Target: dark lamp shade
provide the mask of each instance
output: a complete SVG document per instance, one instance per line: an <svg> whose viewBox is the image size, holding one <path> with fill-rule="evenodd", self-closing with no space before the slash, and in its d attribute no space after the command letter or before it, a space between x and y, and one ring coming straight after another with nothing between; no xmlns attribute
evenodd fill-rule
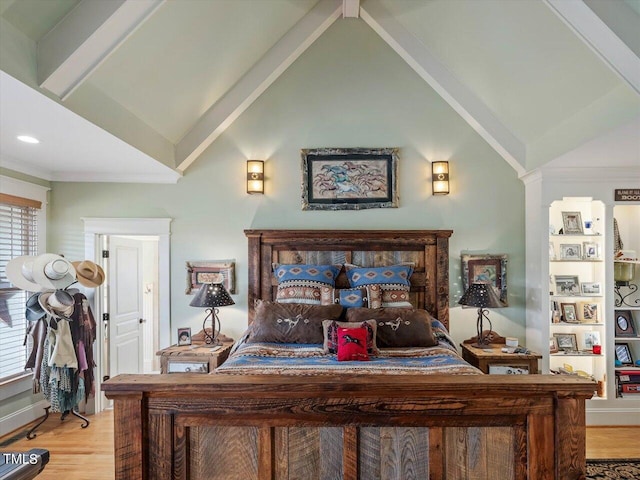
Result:
<svg viewBox="0 0 640 480"><path fill-rule="evenodd" d="M209 284L203 284L196 295L190 303L190 306L197 307L209 308L226 306L235 304L235 303L227 291L222 283L213 283Z"/></svg>
<svg viewBox="0 0 640 480"><path fill-rule="evenodd" d="M485 283L472 283L459 301L458 303L464 306L483 308L501 308L503 305L500 300L492 285Z"/></svg>

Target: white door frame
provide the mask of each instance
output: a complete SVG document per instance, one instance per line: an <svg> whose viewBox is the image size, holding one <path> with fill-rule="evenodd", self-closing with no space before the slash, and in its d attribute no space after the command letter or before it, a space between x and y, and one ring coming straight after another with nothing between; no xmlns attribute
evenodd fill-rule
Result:
<svg viewBox="0 0 640 480"><path fill-rule="evenodd" d="M83 217L85 244L85 258L92 259L98 264L102 264L101 245L98 239L100 235L152 235L158 237L159 311L158 334L159 348L164 348L170 345L170 228L171 218L103 218ZM95 317L97 328L96 354L97 364L95 396L93 405L87 404L87 412L98 412L103 409L101 389L103 365L102 364L104 344L103 343L104 331L102 319L103 306L101 301L102 295L96 295L94 291L90 291L88 296L95 306Z"/></svg>

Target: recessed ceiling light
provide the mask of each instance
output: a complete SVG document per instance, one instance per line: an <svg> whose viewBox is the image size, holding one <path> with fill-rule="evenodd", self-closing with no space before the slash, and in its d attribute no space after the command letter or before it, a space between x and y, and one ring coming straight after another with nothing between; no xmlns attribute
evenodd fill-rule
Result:
<svg viewBox="0 0 640 480"><path fill-rule="evenodd" d="M40 143L40 141L34 137L26 135L21 135L17 136L17 139L23 142L28 143L35 144Z"/></svg>

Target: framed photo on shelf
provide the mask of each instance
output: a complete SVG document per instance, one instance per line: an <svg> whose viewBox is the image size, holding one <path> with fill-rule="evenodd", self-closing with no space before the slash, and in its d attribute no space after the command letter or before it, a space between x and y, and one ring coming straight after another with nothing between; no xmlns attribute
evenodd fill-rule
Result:
<svg viewBox="0 0 640 480"><path fill-rule="evenodd" d="M578 211L574 211L570 212L562 212L563 226L563 234L566 235L576 234L580 235L584 234L583 225L581 217L581 213Z"/></svg>
<svg viewBox="0 0 640 480"><path fill-rule="evenodd" d="M599 312L600 308L598 303L582 302L579 305L578 313L578 317L581 322L586 323L597 323L599 319Z"/></svg>
<svg viewBox="0 0 640 480"><path fill-rule="evenodd" d="M583 242L583 253L584 259L590 259L592 260L600 258L599 247L598 243L594 242Z"/></svg>
<svg viewBox="0 0 640 480"><path fill-rule="evenodd" d="M633 315L631 310L615 310L615 337L637 337L637 332L635 327Z"/></svg>
<svg viewBox="0 0 640 480"><path fill-rule="evenodd" d="M178 328L178 341L177 345L180 346L184 346L191 345L192 343L191 332L191 328Z"/></svg>
<svg viewBox="0 0 640 480"><path fill-rule="evenodd" d="M462 278L464 291L467 290L470 284L479 282L491 284L499 297L503 306L508 306L507 285L507 255L487 255L461 254L462 266Z"/></svg>
<svg viewBox="0 0 640 480"><path fill-rule="evenodd" d="M586 350L592 351L594 345L601 345L600 335L600 331L585 331L583 338L583 349Z"/></svg>
<svg viewBox="0 0 640 480"><path fill-rule="evenodd" d="M560 260L582 260L581 244L560 244Z"/></svg>
<svg viewBox="0 0 640 480"><path fill-rule="evenodd" d="M566 351L578 351L576 334L570 333L553 333L553 337L556 339L557 345L559 350Z"/></svg>
<svg viewBox="0 0 640 480"><path fill-rule="evenodd" d="M633 365L633 359L629 345L626 343L615 343L615 353L616 359L623 365Z"/></svg>
<svg viewBox="0 0 640 480"><path fill-rule="evenodd" d="M562 318L564 322L571 323L578 323L577 308L576 303L561 303Z"/></svg>
<svg viewBox="0 0 640 480"><path fill-rule="evenodd" d="M549 349L550 353L558 353L559 349L558 347L557 340L555 337L551 337L549 343Z"/></svg>
<svg viewBox="0 0 640 480"><path fill-rule="evenodd" d="M565 296L580 295L580 288L579 277L576 275L554 275L555 289L555 295L561 296Z"/></svg>
<svg viewBox="0 0 640 480"><path fill-rule="evenodd" d="M581 285L581 294L587 296L601 296L602 292L601 283L599 282L583 282Z"/></svg>

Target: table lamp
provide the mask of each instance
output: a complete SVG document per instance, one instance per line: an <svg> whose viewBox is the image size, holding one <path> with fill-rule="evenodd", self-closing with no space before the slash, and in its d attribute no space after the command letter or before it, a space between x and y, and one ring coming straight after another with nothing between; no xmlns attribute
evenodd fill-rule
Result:
<svg viewBox="0 0 640 480"><path fill-rule="evenodd" d="M478 307L477 332L476 343L471 345L477 348L489 348L490 338L490 334L484 337L483 330L483 321L485 317L489 323L489 331L492 332L492 327L491 322L487 314L488 312L487 308L502 308L503 304L491 284L485 283L472 283L468 288L458 303L464 306L474 307Z"/></svg>
<svg viewBox="0 0 640 480"><path fill-rule="evenodd" d="M204 283L194 298L190 303L190 306L206 308L205 311L207 314L203 322L203 330L206 344L216 345L220 344L218 337L220 333L220 321L218 315L219 310L217 307L227 306L235 304L222 283ZM207 332L206 325L209 319L211 319L212 331L213 336ZM216 329L216 323L218 328Z"/></svg>

